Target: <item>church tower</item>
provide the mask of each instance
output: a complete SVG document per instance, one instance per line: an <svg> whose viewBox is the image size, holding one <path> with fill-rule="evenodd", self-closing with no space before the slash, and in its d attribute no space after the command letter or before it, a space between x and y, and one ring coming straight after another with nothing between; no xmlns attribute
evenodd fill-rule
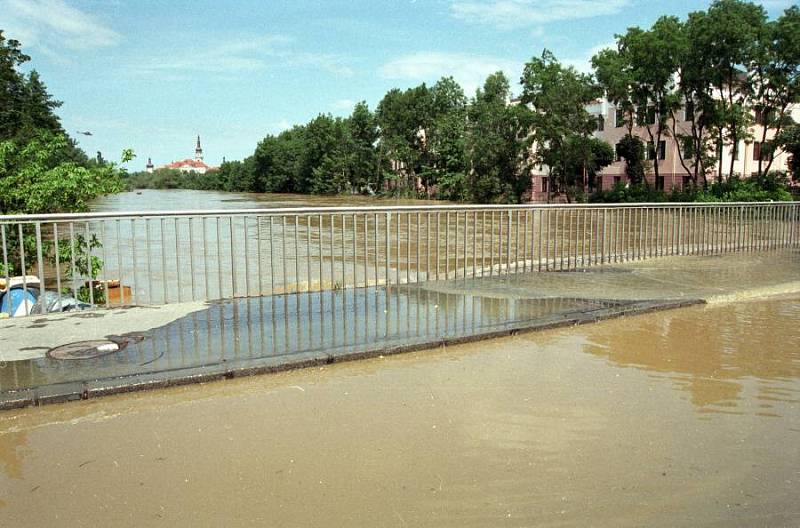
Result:
<svg viewBox="0 0 800 528"><path fill-rule="evenodd" d="M195 152L195 160L198 161L203 161L203 152L201 146L200 140L200 136L198 134Z"/></svg>

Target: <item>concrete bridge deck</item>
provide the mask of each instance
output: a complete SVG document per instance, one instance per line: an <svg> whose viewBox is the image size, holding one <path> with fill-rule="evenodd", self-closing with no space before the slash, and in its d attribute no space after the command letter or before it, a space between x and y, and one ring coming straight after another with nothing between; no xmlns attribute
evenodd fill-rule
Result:
<svg viewBox="0 0 800 528"><path fill-rule="evenodd" d="M595 268L584 271L520 274L490 278L433 282L423 284L238 299L205 304L197 303L0 320L0 409L239 376L392 353L543 328L584 323L612 317L705 302L800 291L800 253L797 249L716 256L667 258ZM126 337L124 350L88 359L53 359L45 354L53 348L73 342L111 338L117 340Z"/></svg>

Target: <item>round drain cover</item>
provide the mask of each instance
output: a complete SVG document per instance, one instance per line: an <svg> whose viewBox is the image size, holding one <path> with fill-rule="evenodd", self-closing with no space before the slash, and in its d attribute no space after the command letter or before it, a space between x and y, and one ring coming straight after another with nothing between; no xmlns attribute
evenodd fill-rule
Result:
<svg viewBox="0 0 800 528"><path fill-rule="evenodd" d="M53 359L66 360L77 360L94 358L119 351L124 347L119 344L108 340L92 340L62 345L51 349L47 352L47 356Z"/></svg>

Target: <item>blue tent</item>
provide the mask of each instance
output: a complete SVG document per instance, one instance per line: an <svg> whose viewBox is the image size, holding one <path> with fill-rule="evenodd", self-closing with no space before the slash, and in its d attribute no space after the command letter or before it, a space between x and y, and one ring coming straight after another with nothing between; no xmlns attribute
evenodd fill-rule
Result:
<svg viewBox="0 0 800 528"><path fill-rule="evenodd" d="M15 287L0 296L0 312L5 313L12 317L28 314L28 310L35 304L37 298L36 294L37 290L30 288L26 291L20 287Z"/></svg>

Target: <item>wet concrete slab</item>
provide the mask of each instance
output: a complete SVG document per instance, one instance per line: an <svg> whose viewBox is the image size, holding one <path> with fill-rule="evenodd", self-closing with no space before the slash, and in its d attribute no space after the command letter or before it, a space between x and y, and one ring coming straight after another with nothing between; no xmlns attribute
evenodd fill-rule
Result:
<svg viewBox="0 0 800 528"><path fill-rule="evenodd" d="M533 273L437 282L388 288L372 288L228 300L201 306L168 306L177 316L164 325L136 327L136 320L151 309L133 309L120 315L101 312L44 318L38 324L33 320L10 320L26 333L25 344L42 355L47 347L79 340L124 336L134 337L121 351L83 360L56 360L45 356L0 363L0 408L13 408L139 390L242 376L439 346L521 332L586 323L614 317L735 297L800 290L800 254L797 250L716 257L685 257L616 265L579 272ZM7 349L12 340L3 341L4 357L14 357ZM116 317L125 324L102 326ZM14 328L0 327L0 334Z"/></svg>
<svg viewBox="0 0 800 528"><path fill-rule="evenodd" d="M513 298L518 295L565 296L578 296L589 299L606 299L611 297L620 300L702 299L708 303L800 291L800 249L707 256L668 257L636 262L629 262L572 271L556 271L544 273L523 273L463 281L429 283L429 289L444 292L470 291L474 293Z"/></svg>
<svg viewBox="0 0 800 528"><path fill-rule="evenodd" d="M18 318L0 319L0 364L13 361L41 358L52 348L72 342L104 338L108 336L147 331L161 326L192 313L206 308L206 304L201 302L192 302L170 305L117 308L43 315Z"/></svg>

